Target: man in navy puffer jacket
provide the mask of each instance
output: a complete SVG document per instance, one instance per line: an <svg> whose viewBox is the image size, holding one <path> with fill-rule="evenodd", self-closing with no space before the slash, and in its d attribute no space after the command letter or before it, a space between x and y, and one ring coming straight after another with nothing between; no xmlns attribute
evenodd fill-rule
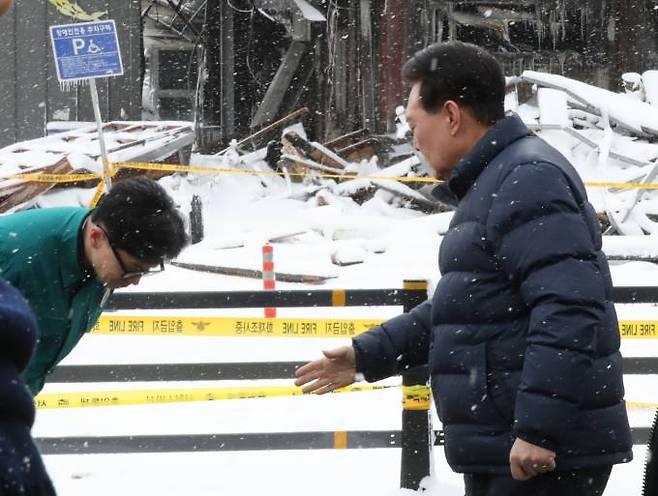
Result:
<svg viewBox="0 0 658 496"><path fill-rule="evenodd" d="M55 495L55 491L47 474L40 455L30 434L35 415L35 410L32 396L21 377L21 373L28 364L35 346L37 334L37 326L35 318L26 301L18 291L5 281L0 279L0 496L48 496Z"/></svg>
<svg viewBox="0 0 658 496"><path fill-rule="evenodd" d="M406 114L417 146L440 179L447 180L433 191L438 199L456 204L454 217L440 247L439 265L442 275L432 299L354 339L352 346L325 352L325 357L300 368L297 382L308 392L324 393L353 382L358 371L370 382L394 375L409 367L428 363L433 393L444 428L446 456L453 470L464 473L467 496L555 495L602 495L613 464L632 460L632 442L625 408L618 324L611 297L612 286L607 261L601 250L600 226L576 171L560 153L532 134L516 115L504 116L505 81L499 64L486 51L469 44L451 42L429 46L405 64L404 76L412 85Z"/></svg>

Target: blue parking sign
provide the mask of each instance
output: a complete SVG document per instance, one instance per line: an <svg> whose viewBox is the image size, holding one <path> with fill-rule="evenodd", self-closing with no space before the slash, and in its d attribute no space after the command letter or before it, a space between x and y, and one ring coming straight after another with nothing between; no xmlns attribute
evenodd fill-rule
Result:
<svg viewBox="0 0 658 496"><path fill-rule="evenodd" d="M50 26L50 32L53 50L55 56L58 79L61 83L78 81L95 78L123 75L123 68L115 24L114 20L101 21L54 26Z"/></svg>

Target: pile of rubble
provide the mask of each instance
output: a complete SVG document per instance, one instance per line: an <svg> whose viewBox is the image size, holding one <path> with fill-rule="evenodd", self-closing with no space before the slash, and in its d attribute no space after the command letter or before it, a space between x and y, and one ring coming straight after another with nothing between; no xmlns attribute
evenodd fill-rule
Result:
<svg viewBox="0 0 658 496"><path fill-rule="evenodd" d="M194 155L195 165L211 165L281 174L290 183L302 183L306 186L300 194L299 188L290 189L291 198L306 199L314 195L320 205L330 195L349 197L360 205L376 195L384 195L389 203L428 213L445 211L446 207L430 198L428 191L434 181L429 168L411 146L407 127L403 118L398 120L398 133L394 135L373 135L366 129L357 130L323 143L309 140L301 121L308 109L302 108L239 142L235 141L226 149L214 156Z"/></svg>
<svg viewBox="0 0 658 496"><path fill-rule="evenodd" d="M95 125L85 125L77 126L65 123L74 128L63 132L55 132L46 137L15 144L0 150L0 213L20 209L28 208L36 203L42 194L56 188L75 187L94 188L99 180L91 180L79 182L55 182L38 182L22 180L19 176L29 174L53 174L64 176L75 174L102 174L103 168L97 130ZM111 163L128 162L162 162L187 163L189 156L194 139L194 132L191 123L171 122L110 122L103 125L108 159ZM169 172L124 170L117 173L117 179L137 174L158 178Z"/></svg>
<svg viewBox="0 0 658 496"><path fill-rule="evenodd" d="M529 127L562 152L574 165L587 185L590 199L605 224L605 234L641 235L658 233L658 192L652 185L658 175L658 71L648 71L643 74L625 73L626 92L617 93L561 76L530 71L525 71L520 77L511 79L507 105L508 109L518 112ZM523 104L518 104L521 82L532 85L534 98ZM646 189L638 184L648 184Z"/></svg>
<svg viewBox="0 0 658 496"><path fill-rule="evenodd" d="M323 143L308 139L302 123L308 109L302 108L239 141L234 140L228 148L215 155L190 154L195 134L191 123L169 122L111 122L104 126L110 162L166 162L197 165L240 170L258 175L268 185L267 175L279 174L287 181L289 198L308 200L313 197L319 206L333 197L346 197L361 205L376 196L390 204L430 214L447 210L427 193L433 186L430 169L411 147L403 110L399 110L397 119L398 131L395 135L374 135L363 128ZM508 80L507 110L517 112L529 127L561 151L575 166L587 184L591 202L599 213L608 234L641 235L658 233L658 192L652 187L623 187L627 183L653 183L658 174L658 71L624 75L627 92L616 93L557 75L526 71L522 75ZM0 212L30 206L43 193L54 187L80 186L91 188L97 181L82 183L34 183L18 179L17 175L36 172L66 174L103 171L96 129L93 125L10 146L0 151ZM146 173L138 170L121 170L122 175ZM148 171L153 178L170 172Z"/></svg>

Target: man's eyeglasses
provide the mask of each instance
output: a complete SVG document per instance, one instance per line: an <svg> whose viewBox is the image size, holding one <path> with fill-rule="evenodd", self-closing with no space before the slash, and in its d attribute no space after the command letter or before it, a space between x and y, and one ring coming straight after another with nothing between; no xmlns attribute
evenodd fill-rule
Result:
<svg viewBox="0 0 658 496"><path fill-rule="evenodd" d="M119 264L123 273L122 278L125 279L130 279L136 277L143 277L159 273L164 271L164 262L160 259L159 267L137 271L134 270L130 271L127 269L120 255L117 251L106 230L102 226L97 224L97 225L105 235L109 245L115 257Z"/></svg>

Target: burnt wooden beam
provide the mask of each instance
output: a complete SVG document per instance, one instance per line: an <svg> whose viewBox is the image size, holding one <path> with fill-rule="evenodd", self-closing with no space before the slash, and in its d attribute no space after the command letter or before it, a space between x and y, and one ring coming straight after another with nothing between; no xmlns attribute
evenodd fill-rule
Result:
<svg viewBox="0 0 658 496"><path fill-rule="evenodd" d="M264 273L260 270L232 267L214 266L199 264L172 261L170 265L190 270L226 275L251 278L262 279ZM335 276L328 276L309 274L300 274L276 272L275 277L277 281L286 282L304 283L309 284L322 284L329 279L335 278Z"/></svg>
<svg viewBox="0 0 658 496"><path fill-rule="evenodd" d="M197 140L202 151L209 154L215 146L225 138L234 134L234 115L235 111L234 98L234 48L232 32L233 28L233 11L221 0L208 0L206 23L204 27L205 65L207 76L202 85L201 118Z"/></svg>
<svg viewBox="0 0 658 496"><path fill-rule="evenodd" d="M283 100L304 55L308 48L307 42L295 40L291 44L274 78L270 84L264 98L259 107L251 123L251 128L262 126L274 120L278 114Z"/></svg>
<svg viewBox="0 0 658 496"><path fill-rule="evenodd" d="M239 141L237 145L239 149L242 145L251 144L252 149L257 149L267 144L267 142L275 136L283 126L290 124L302 119L309 111L307 107L303 107L294 111L282 118L260 129L249 136Z"/></svg>
<svg viewBox="0 0 658 496"><path fill-rule="evenodd" d="M360 35L359 56L360 54L358 65L362 105L362 125L367 128L374 126L376 119L375 92L375 71L372 26L372 15L371 0L360 0L360 25L361 31Z"/></svg>
<svg viewBox="0 0 658 496"><path fill-rule="evenodd" d="M337 137L324 143L325 146L336 151L337 150L351 145L359 142L370 136L370 133L368 129L360 129Z"/></svg>

